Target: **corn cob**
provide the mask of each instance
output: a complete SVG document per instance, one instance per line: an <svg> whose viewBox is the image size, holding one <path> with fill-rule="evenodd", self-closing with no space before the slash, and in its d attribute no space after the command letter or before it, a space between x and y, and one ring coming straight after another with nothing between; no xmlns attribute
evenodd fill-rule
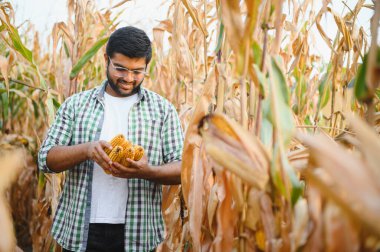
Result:
<svg viewBox="0 0 380 252"><path fill-rule="evenodd" d="M121 145L125 151L127 148L128 148L133 146L131 142L125 139Z"/></svg>
<svg viewBox="0 0 380 252"><path fill-rule="evenodd" d="M133 147L128 147L130 148L125 149L122 154L122 158L120 162L121 162L122 165L127 167L128 166L131 164L127 161L128 157L129 159L133 159L134 155L135 155L135 151Z"/></svg>
<svg viewBox="0 0 380 252"><path fill-rule="evenodd" d="M118 145L122 145L123 141L124 143L125 138L123 134L119 134L115 136L110 142L110 143L112 147L112 149L116 146ZM112 150L111 150L107 148L104 148L104 150L108 156L110 154Z"/></svg>
<svg viewBox="0 0 380 252"><path fill-rule="evenodd" d="M122 160L122 156L123 148L122 147L118 145L119 146L115 146L110 153L109 156L112 162L120 162L121 158ZM111 173L107 170L104 170L106 174L110 174Z"/></svg>
<svg viewBox="0 0 380 252"><path fill-rule="evenodd" d="M143 157L144 153L144 148L142 146L136 145L134 147L135 152L134 155L133 160L137 161L141 159Z"/></svg>
<svg viewBox="0 0 380 252"><path fill-rule="evenodd" d="M114 147L118 145L121 145L125 140L125 138L123 134L119 134L117 135L111 140L110 144Z"/></svg>
<svg viewBox="0 0 380 252"><path fill-rule="evenodd" d="M118 146L115 146L109 155L110 158L112 162L120 162L120 161L122 157L123 149L120 145L116 145Z"/></svg>
<svg viewBox="0 0 380 252"><path fill-rule="evenodd" d="M257 232L256 230L255 236L256 240L256 244L259 249L263 251L265 250L265 234L263 230L258 230Z"/></svg>

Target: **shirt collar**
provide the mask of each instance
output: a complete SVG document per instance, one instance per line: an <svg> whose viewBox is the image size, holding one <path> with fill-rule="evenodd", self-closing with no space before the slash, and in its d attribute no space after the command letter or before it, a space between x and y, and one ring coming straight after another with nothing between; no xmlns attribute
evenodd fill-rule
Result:
<svg viewBox="0 0 380 252"><path fill-rule="evenodd" d="M107 84L108 86L108 81L106 80L104 80L101 85L99 85L95 90L95 94L94 92L93 98L95 98L100 101L104 101L104 95ZM138 93L138 101L146 99L147 91L142 85Z"/></svg>

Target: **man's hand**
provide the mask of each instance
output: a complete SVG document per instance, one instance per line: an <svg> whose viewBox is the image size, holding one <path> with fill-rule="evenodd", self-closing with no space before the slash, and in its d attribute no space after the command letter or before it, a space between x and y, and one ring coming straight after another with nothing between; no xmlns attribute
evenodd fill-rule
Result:
<svg viewBox="0 0 380 252"><path fill-rule="evenodd" d="M96 141L88 143L87 154L88 159L93 160L105 170L111 172L111 166L113 162L111 160L105 152L103 148L107 148L112 149L112 145L106 141L100 140L101 141Z"/></svg>
<svg viewBox="0 0 380 252"><path fill-rule="evenodd" d="M166 164L155 166L149 165L147 157L145 153L144 156L138 161L128 159L130 166L126 167L116 162L112 162L111 168L111 172L113 176L123 178L136 178L149 180L156 183L167 185L173 185L181 183L181 161L176 161Z"/></svg>
<svg viewBox="0 0 380 252"><path fill-rule="evenodd" d="M123 178L132 178L149 179L152 177L153 173L152 167L148 164L148 160L146 155L144 155L139 161L135 161L131 159L127 159L127 161L131 164L127 167L126 167L117 162L113 162L111 166L111 172L113 176Z"/></svg>

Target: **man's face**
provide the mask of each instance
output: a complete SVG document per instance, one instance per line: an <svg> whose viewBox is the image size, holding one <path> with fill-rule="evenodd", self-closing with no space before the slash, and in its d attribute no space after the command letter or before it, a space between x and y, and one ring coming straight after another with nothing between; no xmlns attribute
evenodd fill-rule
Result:
<svg viewBox="0 0 380 252"><path fill-rule="evenodd" d="M130 58L124 55L119 53L115 53L112 58L108 57L105 53L105 58L107 66L107 77L109 85L108 84L106 88L106 92L111 95L117 97L125 97L130 96L138 92L143 81L145 76L146 62L145 58Z"/></svg>

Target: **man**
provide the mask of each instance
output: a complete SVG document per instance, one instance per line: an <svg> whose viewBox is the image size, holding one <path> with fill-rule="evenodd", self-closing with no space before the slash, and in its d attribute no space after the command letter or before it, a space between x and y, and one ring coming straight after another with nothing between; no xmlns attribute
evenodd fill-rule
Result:
<svg viewBox="0 0 380 252"><path fill-rule="evenodd" d="M183 143L183 134L177 112L172 104L165 99L141 86L152 54L151 44L145 32L133 27L125 27L117 30L111 35L106 48L105 60L107 69L107 80L102 85L90 90L73 95L64 102L57 113L55 121L49 130L40 150L38 158L39 169L45 172L67 172L66 180L53 223L52 232L54 239L67 251L153 251L163 239L163 222L161 210L162 192L162 184L180 184L181 159ZM128 168L111 161L103 149L112 147L108 142L118 134L123 134L129 140L145 149L144 157L138 161L129 160L131 164Z"/></svg>

